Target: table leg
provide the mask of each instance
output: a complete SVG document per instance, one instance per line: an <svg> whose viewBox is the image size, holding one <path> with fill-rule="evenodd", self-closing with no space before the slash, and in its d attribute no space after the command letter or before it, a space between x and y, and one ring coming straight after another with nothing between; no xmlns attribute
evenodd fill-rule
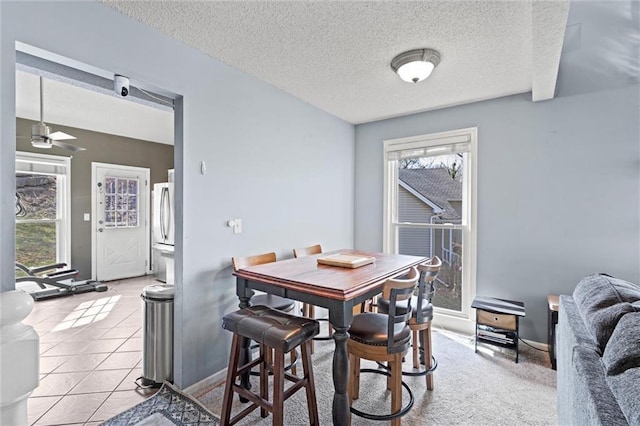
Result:
<svg viewBox="0 0 640 426"><path fill-rule="evenodd" d="M515 346L516 354L515 363L518 363L519 357L519 317L516 317L516 322L515 341Z"/></svg>
<svg viewBox="0 0 640 426"><path fill-rule="evenodd" d="M333 360L333 380L335 392L333 400L332 411L333 424L337 426L340 425L351 425L351 416L349 400L348 396L349 364L347 346L347 341L350 335L347 331L349 327L334 325L334 330L333 337L335 341L335 348Z"/></svg>
<svg viewBox="0 0 640 426"><path fill-rule="evenodd" d="M250 306L250 300L254 292L247 287L245 281L238 279L237 286L237 294L240 301L238 306L242 309ZM250 344L251 340L243 337L241 340L241 347L239 365L241 366L245 365L251 361L251 357ZM241 375L240 382L241 386L247 390L251 389L250 376L250 371L249 371ZM248 402L248 399L239 396L240 401L244 403Z"/></svg>
<svg viewBox="0 0 640 426"><path fill-rule="evenodd" d="M245 365L251 361L250 344L250 339L242 337L241 340L241 347L239 365ZM248 390L251 389L250 376L250 370L241 375L240 382L241 387ZM239 398L242 403L248 402L248 399L241 396Z"/></svg>

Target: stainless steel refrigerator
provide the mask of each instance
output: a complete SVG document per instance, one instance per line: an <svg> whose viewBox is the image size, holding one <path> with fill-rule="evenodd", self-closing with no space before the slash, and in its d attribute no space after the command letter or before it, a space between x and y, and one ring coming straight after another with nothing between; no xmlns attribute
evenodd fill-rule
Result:
<svg viewBox="0 0 640 426"><path fill-rule="evenodd" d="M153 270L155 278L168 284L174 284L174 239L175 231L174 208L174 182L154 184L153 197L153 246L152 260Z"/></svg>

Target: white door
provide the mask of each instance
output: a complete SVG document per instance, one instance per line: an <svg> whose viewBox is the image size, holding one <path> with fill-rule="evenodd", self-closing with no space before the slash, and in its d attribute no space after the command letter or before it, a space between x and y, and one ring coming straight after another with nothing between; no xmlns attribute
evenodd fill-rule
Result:
<svg viewBox="0 0 640 426"><path fill-rule="evenodd" d="M149 231L148 227L149 185L150 169L100 163L92 163L92 177L93 185L92 196L93 206L92 223L94 227L93 250L93 279L106 281L139 276L147 274L149 261Z"/></svg>

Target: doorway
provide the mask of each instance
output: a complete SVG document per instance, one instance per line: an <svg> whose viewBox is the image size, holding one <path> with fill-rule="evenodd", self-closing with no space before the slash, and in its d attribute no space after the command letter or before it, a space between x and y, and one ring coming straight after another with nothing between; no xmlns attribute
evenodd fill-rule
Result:
<svg viewBox="0 0 640 426"><path fill-rule="evenodd" d="M161 90L133 80L130 95L125 99L100 90L99 86L91 86L94 76L87 74L95 67L62 75L66 69L46 60L58 60L56 56L33 50L39 57L27 58L33 66L16 71L16 151L42 153L42 149L32 144L32 127L43 115L52 132L63 132L75 136L73 143L85 150L70 152L55 145L43 152L66 157L70 164L69 189L69 247L65 260L80 271L79 280L95 278L98 271L92 267L94 242L97 232L97 212L91 194L96 184L91 175L93 161L113 165L125 164L147 169L134 175L118 173L109 177L116 178L114 196L121 195L121 212L126 214L126 228L142 228L146 234L141 251L144 255L143 270L127 274L144 276L108 282L108 292L92 292L39 301L24 323L33 326L40 337L40 385L28 400L29 425L39 421L48 424L80 423L104 420L149 396L146 392L135 391L134 379L141 375L141 359L142 341L140 293L145 286L155 283L154 277L145 274L150 270L150 219L150 202L149 189L153 182L166 182L167 170L174 168L173 158L174 120L182 121L182 115L173 116L172 99L155 104L152 98L145 99L138 86L155 94ZM38 92L30 82L37 81L40 75L46 79L44 89L44 108L38 108ZM115 231L124 229L125 215L115 215ZM118 190L117 178L126 180L127 186ZM128 189L130 181L137 181L137 191ZM118 213L117 200L115 210L103 209L102 218L110 211ZM85 84L75 86L74 81L86 77ZM18 50L16 62L26 58ZM111 79L114 73L104 73L103 78ZM84 66L69 59L71 65ZM112 276L99 279L116 279ZM133 201L133 194L140 198Z"/></svg>
<svg viewBox="0 0 640 426"><path fill-rule="evenodd" d="M40 111L38 104L38 75L23 71L16 71L16 147L18 151L51 154L65 157L70 160L70 165L69 246L64 261L79 272L78 280L96 279L93 257L94 234L97 228L93 222L92 189L92 162L148 168L151 172L146 180L149 188L156 182L167 182L167 171L174 168L173 125L174 118L173 109L163 105L154 107L69 84L68 80L43 78L44 116L51 131L66 133L74 137L73 144L81 150L73 152L54 145L46 151L32 144L31 135L35 119L39 119ZM149 257L146 272L150 271L151 261ZM150 211L150 201L143 207ZM34 112L27 108L35 103ZM119 261L130 256L125 252L122 257ZM121 119L123 115L128 119Z"/></svg>
<svg viewBox="0 0 640 426"><path fill-rule="evenodd" d="M149 187L150 169L138 167L92 162L92 189L91 193L92 203L92 278L101 281L107 281L144 275L149 271L150 259L149 208L150 191Z"/></svg>

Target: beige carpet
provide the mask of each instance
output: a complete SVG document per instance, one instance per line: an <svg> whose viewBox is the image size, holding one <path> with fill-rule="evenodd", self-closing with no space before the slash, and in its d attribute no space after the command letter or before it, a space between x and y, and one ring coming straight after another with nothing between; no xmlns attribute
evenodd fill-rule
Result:
<svg viewBox="0 0 640 426"><path fill-rule="evenodd" d="M529 347L521 343L519 364L514 364L514 351L502 350L486 345L479 346L478 354L474 353L473 338L436 330L433 336L434 354L439 364L434 376L435 386L434 391L427 391L424 377L404 377L404 381L410 386L415 396L414 408L402 419L404 425L537 425L557 424L556 403L556 372L551 370L547 354ZM320 419L321 424L330 425L333 388L331 373L333 342L317 342L313 362ZM354 404L360 410L383 414L389 412L390 397L385 388L385 376L363 373L361 379L361 396ZM300 426L308 424L305 391L300 391L285 402L285 425ZM196 398L215 414L220 414L223 390L223 385L197 393ZM246 425L271 425L271 418L261 419L257 410L238 423ZM374 422L353 416L352 425L385 424L390 422ZM240 411L244 405L239 403L236 396L234 400L234 414ZM362 368L375 368L375 364L363 361ZM406 365L410 368L410 353ZM254 376L254 390L258 386Z"/></svg>

